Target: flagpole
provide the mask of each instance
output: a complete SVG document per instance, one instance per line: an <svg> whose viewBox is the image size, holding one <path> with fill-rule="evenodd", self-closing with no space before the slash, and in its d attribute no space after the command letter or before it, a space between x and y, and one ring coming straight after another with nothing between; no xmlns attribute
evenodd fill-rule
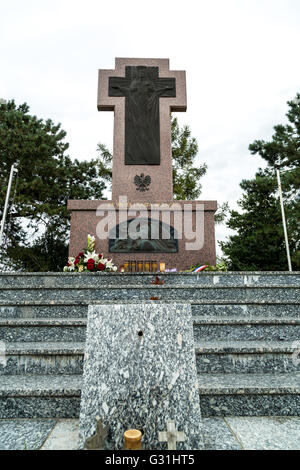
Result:
<svg viewBox="0 0 300 470"><path fill-rule="evenodd" d="M290 272L292 272L292 268L290 254L288 238L286 223L284 207L283 202L282 191L281 184L280 173L278 169L276 169L278 185L279 194L281 207L282 217L283 226L285 239L286 250L287 254L288 266Z"/></svg>
<svg viewBox="0 0 300 470"><path fill-rule="evenodd" d="M5 204L2 218L0 232L0 246L2 246L3 235L4 231L4 227L7 214L8 207L10 194L12 183L14 173L17 173L18 171L16 167L15 169L15 164L13 164L11 168L9 181L7 190Z"/></svg>

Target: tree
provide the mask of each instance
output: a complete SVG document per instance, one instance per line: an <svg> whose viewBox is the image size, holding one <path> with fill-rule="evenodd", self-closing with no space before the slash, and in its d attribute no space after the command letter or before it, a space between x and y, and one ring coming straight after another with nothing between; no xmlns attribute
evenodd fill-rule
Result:
<svg viewBox="0 0 300 470"><path fill-rule="evenodd" d="M287 114L288 124L284 125L278 125L274 127L275 132L271 141L256 140L248 146L252 154L258 154L268 162L265 170L260 169L253 180L243 180L240 186L245 191L238 204L244 212L231 211L227 224L229 228L237 231L236 235L230 236L226 242L220 243L224 253L229 259L229 267L233 270L287 270L287 260L280 206L277 193L277 182L275 172L276 168L280 169L289 241L293 267L297 269L300 265L299 240L300 198L300 110L299 103L300 95L297 95L297 100L288 102L289 109Z"/></svg>
<svg viewBox="0 0 300 470"><path fill-rule="evenodd" d="M71 216L67 210L67 199L103 199L103 191L106 185L96 160L84 161L72 160L65 154L69 145L64 141L66 134L61 128L60 124L55 125L51 120L45 121L29 114L29 106L25 103L18 107L13 100L6 103L0 104L0 159L1 163L0 186L0 208L3 209L10 168L13 163L17 163L18 169L18 177L13 206L10 211L5 231L6 237L5 247L1 251L2 265L7 268L21 269L29 271L58 271L62 270L68 255L69 221Z"/></svg>
<svg viewBox="0 0 300 470"><path fill-rule="evenodd" d="M201 193L202 185L201 187L200 178L205 175L208 166L204 163L194 167L194 161L198 152L198 145L196 139L191 136L191 132L188 126L179 127L177 118L173 118L171 122L172 161L173 165L173 187L174 199L179 200L196 200Z"/></svg>

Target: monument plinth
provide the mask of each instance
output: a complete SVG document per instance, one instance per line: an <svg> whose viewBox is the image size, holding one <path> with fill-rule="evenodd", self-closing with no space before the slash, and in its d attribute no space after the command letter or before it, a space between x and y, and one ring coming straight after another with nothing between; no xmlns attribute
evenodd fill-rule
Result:
<svg viewBox="0 0 300 470"><path fill-rule="evenodd" d="M76 256L83 247L88 233L96 236L96 248L112 259L118 267L128 260L153 260L166 263L166 268L187 269L191 264L203 263L216 264L214 222L214 214L217 208L217 201L173 201L173 190L171 138L171 111L186 111L186 82L185 71L169 71L169 59L145 59L117 58L114 70L99 70L98 99L98 111L114 111L114 133L111 201L68 201L68 208L71 212L70 256Z"/></svg>
<svg viewBox="0 0 300 470"><path fill-rule="evenodd" d="M179 450L194 450L203 448L199 399L191 308L190 304L179 304L142 303L123 305L98 305L89 307L81 403L79 448L84 448L86 440L90 442L100 426L105 430L103 440L102 448L114 450L123 449L123 433L130 428L142 431L144 450L168 449L170 443Z"/></svg>

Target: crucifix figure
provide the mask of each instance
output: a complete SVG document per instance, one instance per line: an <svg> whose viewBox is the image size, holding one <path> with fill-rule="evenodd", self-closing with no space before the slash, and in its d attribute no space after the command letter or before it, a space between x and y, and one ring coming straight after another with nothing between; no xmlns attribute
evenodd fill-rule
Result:
<svg viewBox="0 0 300 470"><path fill-rule="evenodd" d="M186 437L185 433L182 431L177 431L176 429L175 422L173 421L167 421L166 423L167 427L167 431L158 432L159 442L167 442L168 444L168 450L176 450L176 443L185 441Z"/></svg>
<svg viewBox="0 0 300 470"><path fill-rule="evenodd" d="M160 59L116 58L115 69L103 69L99 70L97 107L99 111L114 111L113 163L112 172L112 200L117 202L120 196L127 196L129 203L146 201L159 202L171 202L173 198L173 184L171 134L171 112L186 111L186 77L184 71L169 70L169 59ZM146 191L138 191L135 182L135 176L143 174L151 177L151 182Z"/></svg>
<svg viewBox="0 0 300 470"><path fill-rule="evenodd" d="M109 96L114 97L125 97L125 165L160 165L160 130L159 107L159 98L162 97L176 98L176 83L175 78L159 78L159 67L135 66L125 66L125 77L109 77Z"/></svg>

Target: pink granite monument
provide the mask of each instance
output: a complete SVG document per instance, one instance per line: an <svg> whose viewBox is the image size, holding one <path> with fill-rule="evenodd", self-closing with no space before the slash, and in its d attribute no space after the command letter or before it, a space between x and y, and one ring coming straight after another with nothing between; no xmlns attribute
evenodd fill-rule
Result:
<svg viewBox="0 0 300 470"><path fill-rule="evenodd" d="M85 247L88 234L94 235L97 241L96 248L112 259L119 268L126 261L154 261L166 263L166 269L184 270L197 263L208 263L214 265L216 261L214 221L214 216L217 206L216 201L173 201L172 161L171 142L171 111L186 111L186 84L185 71L169 71L169 59L136 59L116 58L115 70L99 70L98 99L98 111L114 111L114 132L112 182L112 201L68 200L68 208L71 212L70 256L75 256Z"/></svg>

